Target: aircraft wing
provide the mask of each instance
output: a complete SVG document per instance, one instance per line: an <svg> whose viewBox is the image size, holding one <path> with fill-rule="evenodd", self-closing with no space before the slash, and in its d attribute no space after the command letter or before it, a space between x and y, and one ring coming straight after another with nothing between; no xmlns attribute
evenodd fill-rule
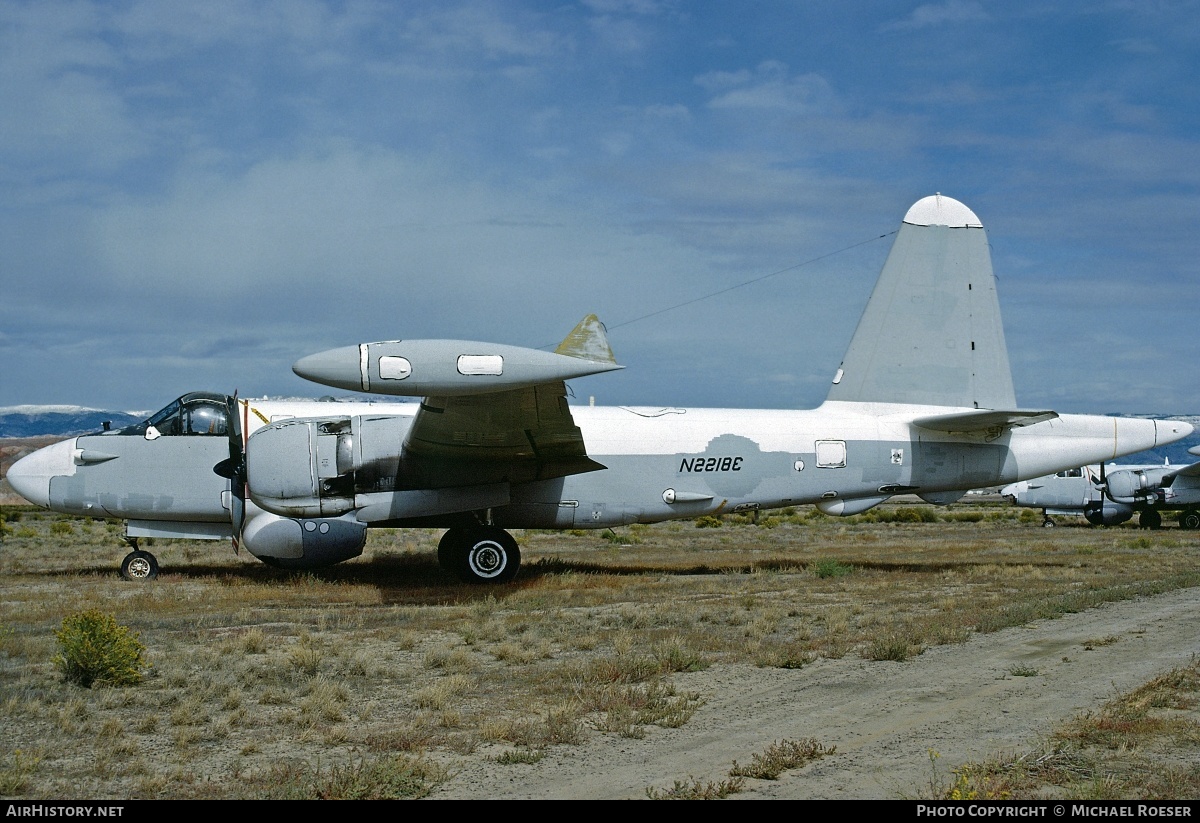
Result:
<svg viewBox="0 0 1200 823"><path fill-rule="evenodd" d="M1181 477L1200 477L1200 463L1194 463L1191 465L1184 465L1184 467L1170 476Z"/></svg>
<svg viewBox="0 0 1200 823"><path fill-rule="evenodd" d="M1186 466L1181 467L1177 470L1164 477L1164 485L1178 486L1173 481L1179 478L1189 478L1190 482L1187 484L1190 488L1200 483L1200 468L1200 461Z"/></svg>
<svg viewBox="0 0 1200 823"><path fill-rule="evenodd" d="M292 367L301 377L330 385L378 394L421 396L419 410L403 438L392 447L404 488L433 489L543 480L606 468L588 457L580 429L575 425L566 400L565 379L622 368L616 362L599 319L589 314L572 330L554 352L466 341L442 340L389 341L335 349L305 358Z"/></svg>
<svg viewBox="0 0 1200 823"><path fill-rule="evenodd" d="M935 431L957 433L994 430L998 428L1021 427L1056 418L1060 416L1056 412L1048 410L979 410L921 417L911 421L918 427Z"/></svg>
<svg viewBox="0 0 1200 823"><path fill-rule="evenodd" d="M403 444L400 457L411 482L430 488L468 484L543 480L606 468L588 457L583 438L570 413L563 381L558 381L496 393L425 398Z"/></svg>
<svg viewBox="0 0 1200 823"><path fill-rule="evenodd" d="M1191 478L1200 477L1200 461L1183 467L1174 473L1174 477L1187 477ZM1195 446L1188 449L1189 454L1200 456L1200 446Z"/></svg>

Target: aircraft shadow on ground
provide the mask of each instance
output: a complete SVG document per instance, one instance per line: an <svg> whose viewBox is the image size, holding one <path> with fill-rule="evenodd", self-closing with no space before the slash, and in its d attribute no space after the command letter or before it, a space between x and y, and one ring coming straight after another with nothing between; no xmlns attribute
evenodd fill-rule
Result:
<svg viewBox="0 0 1200 823"><path fill-rule="evenodd" d="M432 604L481 600L528 588L543 578L569 574L636 577L649 576L686 576L795 571L812 564L780 558L728 565L602 564L556 558L541 558L525 563L516 579L506 584L492 585L463 582L440 566L434 554L381 555L364 562L356 562L313 570L288 570L257 563L239 566L219 565L197 562L173 563L159 571L163 582L175 579L253 582L265 585L293 585L306 579L377 587L383 604ZM980 564L975 562L859 562L849 559L841 562L858 570L885 572L891 574L939 574ZM152 585L156 582L122 582L111 565L94 565L80 569L48 571L35 575L49 577L107 577L128 586ZM1064 566L1064 562L1052 562L1039 565Z"/></svg>

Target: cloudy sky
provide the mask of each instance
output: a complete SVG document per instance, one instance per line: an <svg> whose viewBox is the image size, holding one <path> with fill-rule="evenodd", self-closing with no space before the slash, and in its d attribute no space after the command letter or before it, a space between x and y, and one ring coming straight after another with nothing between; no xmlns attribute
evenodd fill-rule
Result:
<svg viewBox="0 0 1200 823"><path fill-rule="evenodd" d="M813 408L823 398L906 209L936 191L964 201L988 228L1019 404L1068 412L1200 414L1200 336L1195 323L1200 214L1200 2L1053 0L1038 3L670 0L318 2L0 1L0 405L61 403L149 411L194 388L259 396L316 396L329 391L293 376L291 362L325 348L381 339L445 337L540 347L555 344L588 312L601 316L624 372L573 381L575 394L608 404Z"/></svg>

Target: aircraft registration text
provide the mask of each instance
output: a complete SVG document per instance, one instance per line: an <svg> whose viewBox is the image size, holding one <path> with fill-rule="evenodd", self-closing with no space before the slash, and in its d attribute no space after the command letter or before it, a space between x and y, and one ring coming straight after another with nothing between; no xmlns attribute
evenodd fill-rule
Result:
<svg viewBox="0 0 1200 823"><path fill-rule="evenodd" d="M725 456L723 457L707 457L684 458L681 462L679 472L693 472L740 471L743 458L742 456Z"/></svg>

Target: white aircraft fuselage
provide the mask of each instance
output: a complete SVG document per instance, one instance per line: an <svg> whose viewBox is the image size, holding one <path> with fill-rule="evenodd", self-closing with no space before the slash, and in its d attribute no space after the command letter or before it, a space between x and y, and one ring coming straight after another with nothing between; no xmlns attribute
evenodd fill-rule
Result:
<svg viewBox="0 0 1200 823"><path fill-rule="evenodd" d="M1006 484L1161 446L1188 436L1193 427L1181 421L1060 414L1016 406L985 233L975 215L959 202L935 195L910 208L825 403L813 411L569 406L563 381L618 368L599 320L585 317L554 353L467 341L388 341L343 347L303 358L292 368L304 378L356 392L415 397L420 401L250 401L205 394L186 395L136 427L73 438L23 458L7 474L11 485L30 501L61 512L127 519L129 536L225 538L273 565L310 569L361 554L367 527L437 526L448 529L438 550L441 563L467 581L511 580L519 564L519 550L507 528L597 528L809 504L830 515L856 515L900 492L946 504L969 489ZM134 551L122 567L127 576L152 577L158 565L147 552Z"/></svg>

